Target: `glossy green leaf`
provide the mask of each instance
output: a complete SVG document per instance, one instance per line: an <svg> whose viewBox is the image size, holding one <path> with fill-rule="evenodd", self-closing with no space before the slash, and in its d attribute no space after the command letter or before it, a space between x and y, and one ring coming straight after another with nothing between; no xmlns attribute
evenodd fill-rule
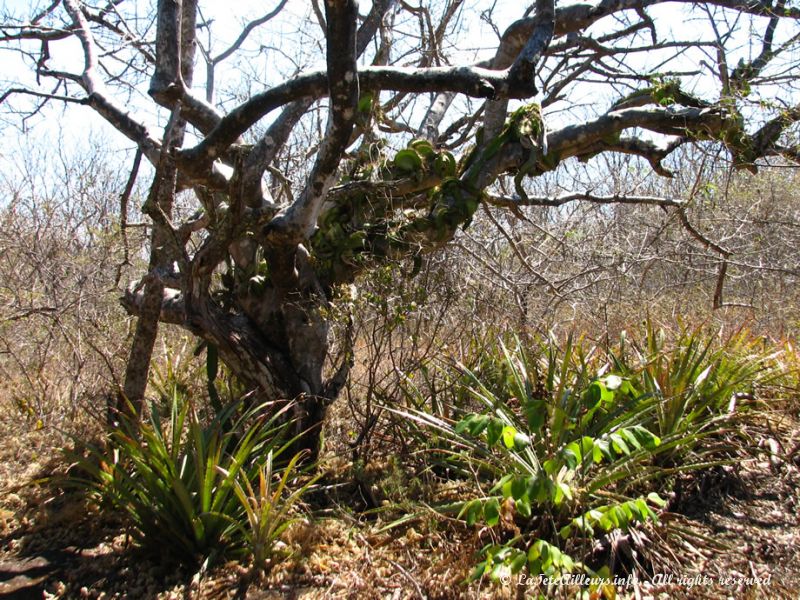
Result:
<svg viewBox="0 0 800 600"><path fill-rule="evenodd" d="M491 498L484 504L483 509L484 519L488 527L492 527L498 524L500 519L500 504L497 498Z"/></svg>

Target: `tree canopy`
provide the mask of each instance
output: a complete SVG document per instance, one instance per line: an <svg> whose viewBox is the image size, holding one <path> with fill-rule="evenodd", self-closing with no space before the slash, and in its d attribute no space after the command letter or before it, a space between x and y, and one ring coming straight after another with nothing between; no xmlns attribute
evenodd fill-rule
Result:
<svg viewBox="0 0 800 600"><path fill-rule="evenodd" d="M563 195L534 195L529 183L570 163L613 152L641 158L657 174L670 178L677 151L694 144L742 169L754 170L768 161L799 161L797 75L800 8L785 0L713 0L709 1L607 0L586 3L539 0L527 7L508 2L375 0L360 7L354 0L315 0L308 6L276 0L266 13L243 23L222 52L216 27L198 0L161 0L157 2L54 0L28 15L4 15L0 40L33 75L10 84L0 98L8 114L27 119L57 101L81 118L92 109L137 148L130 182L136 179L142 157L155 168L143 210L152 220L149 267L125 294L124 306L139 317L123 393L136 407L141 403L158 322L179 324L203 339L238 376L268 398L297 399L304 426L317 424L345 381L352 357L345 350L329 373L323 368L330 349L330 303L344 284L389 259L414 260L444 245L471 222L481 204L503 207L520 219L527 206L559 206L569 202L656 204L678 212L692 234L713 245L685 219L685 199L644 194L637 190L574 189ZM184 193L196 206L189 215L175 210L176 195ZM298 24L290 35L271 25L291 14ZM230 72L240 73L245 83L220 89ZM491 42L475 38L479 27L495 33ZM515 11L516 18L502 32L497 25Z"/></svg>

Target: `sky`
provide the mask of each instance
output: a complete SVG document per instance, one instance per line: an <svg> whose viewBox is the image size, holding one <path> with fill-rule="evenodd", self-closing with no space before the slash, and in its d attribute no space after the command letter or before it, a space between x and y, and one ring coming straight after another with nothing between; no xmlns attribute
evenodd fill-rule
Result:
<svg viewBox="0 0 800 600"><path fill-rule="evenodd" d="M315 23L304 19L310 12L308 0L290 0L285 10L257 33L269 31L269 36L253 35L243 49L244 58L237 63L232 57L217 69L217 99L226 110L253 93L258 92L295 73L322 67L321 33ZM0 115L5 141L0 148L0 169L26 143L60 139L69 147L79 148L87 136L108 139L110 144L124 150L133 145L121 137L87 108L70 106L67 110L54 103L41 117L28 120L24 133L19 129L19 120ZM453 60L466 63L490 56L497 43L495 34L479 17L480 11L494 4L494 18L500 32L523 14L525 4L515 0L467 0L461 19L466 32L458 49L452 52ZM201 16L211 24L209 29L215 39L209 48L212 55L218 54L236 38L244 23L271 10L279 0L237 0L226 2L215 0L201 0ZM680 39L694 40L708 34L708 28L696 11L691 18L682 4L672 3L648 8L649 13L659 24L673 30ZM17 80L34 85L31 70L16 53L0 50L0 78L5 88L9 81ZM77 42L73 39L52 45L51 68L62 67L75 71L82 62L81 50ZM141 90L122 100L157 131L164 125L165 111L147 113L152 105ZM22 15L33 13L31 2L24 0L0 0L0 13ZM704 75L695 77L690 82L700 94L713 90L715 82ZM597 90L585 85L582 100L596 104ZM203 60L198 60L195 88L204 87ZM131 0L125 6L139 6L144 15L155 0L135 3ZM267 47L269 62L253 60L261 51L261 45ZM372 3L361 1L360 12L366 15ZM654 60L653 54L628 59L632 61ZM48 5L49 1L41 0L32 6L38 8ZM201 33L201 40L207 45L207 31ZM416 23L407 23L406 28L416 27ZM554 120L561 117L555 112ZM601 22L595 29L605 26Z"/></svg>
<svg viewBox="0 0 800 600"><path fill-rule="evenodd" d="M244 58L238 61L233 57L218 67L216 77L216 99L226 110L242 100L242 74L249 80L247 92L256 92L275 84L277 73L287 77L298 71L306 71L324 68L324 55L318 51L322 37L316 23L309 26L310 4L307 0L289 0L288 4L277 17L252 34L241 50ZM125 148L131 145L88 108L72 106L65 108L54 103L39 115L21 123L17 115L0 115L0 122L6 141L0 148L0 167L27 144L34 144L60 138L67 147L80 147L90 131L90 137L107 139L110 144ZM214 0L200 0L201 19L210 23L210 28L200 33L200 40L213 56L219 54L233 42L247 22L270 11L278 4L278 0L234 0L235 10L231 10L231 3ZM494 37L487 25L476 18L478 7L488 4L479 0L468 0L465 19L471 22L470 46L464 50L468 61L483 57L494 42ZM0 85L4 88L19 82L36 87L30 60L23 61L19 54L0 46ZM74 38L52 44L50 67L79 72L82 64L82 51L78 42ZM49 4L49 0L0 0L0 14L26 18ZM148 99L141 93L125 100L155 131L160 130L166 118L164 111L153 113ZM524 11L518 2L499 0L494 16L501 31ZM204 62L198 57L194 87L204 96L205 79ZM256 57L262 44L269 46L270 62L248 61L247 57ZM361 1L360 12L365 15L371 7L371 2ZM13 106L22 106L25 100L19 97L11 100ZM155 0L137 3L145 11ZM258 35L269 28L270 38L265 40ZM482 57L480 40L487 40ZM208 44L208 32L213 35L213 43ZM239 88L239 95L232 92Z"/></svg>

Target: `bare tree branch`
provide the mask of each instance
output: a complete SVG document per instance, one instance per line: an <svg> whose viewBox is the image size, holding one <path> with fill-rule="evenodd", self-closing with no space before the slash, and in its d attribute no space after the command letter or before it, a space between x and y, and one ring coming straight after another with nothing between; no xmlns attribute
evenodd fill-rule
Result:
<svg viewBox="0 0 800 600"><path fill-rule="evenodd" d="M298 243L309 235L314 226L326 193L333 183L334 177L352 130L359 94L359 77L356 62L356 22L358 14L357 5L353 0L340 1L326 0L326 21L328 29L327 42L327 77L331 104L326 133L308 182L300 198L282 215L273 220L269 234L270 245L277 243L282 246Z"/></svg>
<svg viewBox="0 0 800 600"><path fill-rule="evenodd" d="M358 72L361 90L391 90L409 92L458 92L477 97L493 97L507 90L511 98L527 98L527 91L508 87L506 73L474 67L435 67L424 69L416 69L396 67L365 67ZM191 168L191 163L203 163L215 158L241 135L267 114L280 106L304 97L322 98L327 94L326 73L316 72L303 75L255 96L227 114L200 144L181 153L186 168Z"/></svg>
<svg viewBox="0 0 800 600"><path fill-rule="evenodd" d="M510 208L529 206L538 206L559 207L571 202L579 202L583 201L598 204L619 204L652 205L670 207L683 207L685 202L678 199L654 196L619 195L601 196L587 192L582 193L574 193L556 197L530 197L526 199L496 196L491 194L487 195L488 202L494 206Z"/></svg>
<svg viewBox="0 0 800 600"><path fill-rule="evenodd" d="M215 71L217 66L235 53L242 46L249 36L255 29L271 20L281 12L287 3L287 0L280 0L276 8L259 18L249 22L245 25L237 38L227 49L213 57L206 55L207 70L206 68L206 102L210 104L213 103L215 83Z"/></svg>

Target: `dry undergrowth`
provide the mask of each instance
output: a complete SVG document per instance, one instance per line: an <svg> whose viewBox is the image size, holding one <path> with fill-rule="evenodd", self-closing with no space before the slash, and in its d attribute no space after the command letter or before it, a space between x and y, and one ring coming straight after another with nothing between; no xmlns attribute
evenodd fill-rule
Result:
<svg viewBox="0 0 800 600"><path fill-rule="evenodd" d="M295 556L274 566L266 577L251 580L245 567L231 562L200 573L177 570L150 560L132 547L119 522L88 509L78 497L62 494L42 481L43 475L65 469L57 450L63 439L48 430L14 432L11 419L2 423L4 440L0 470L2 533L0 540L0 597L17 598L424 598L512 598L536 591L533 587L503 588L486 583L466 586L460 583L470 571L480 534L457 523L425 514L394 529L381 530L400 513L360 514L357 493L338 493L331 508L313 521L299 522L289 532L285 541ZM800 439L800 433L794 421L771 419L768 434L778 444L784 459L751 458L686 481L670 507L675 513L666 516L662 522L691 531L691 535L668 535L657 529L648 534L654 542L650 559L670 566L674 583L653 584L643 580L618 596L634 598L795 598L800 592L800 567L795 560L800 541L800 473L797 454L790 455ZM739 581L770 576L769 588L724 582L725 577ZM380 478L381 468L376 467L368 476ZM566 589L555 589L561 596L570 597ZM714 585L699 583L706 576ZM340 460L339 475L347 471Z"/></svg>

